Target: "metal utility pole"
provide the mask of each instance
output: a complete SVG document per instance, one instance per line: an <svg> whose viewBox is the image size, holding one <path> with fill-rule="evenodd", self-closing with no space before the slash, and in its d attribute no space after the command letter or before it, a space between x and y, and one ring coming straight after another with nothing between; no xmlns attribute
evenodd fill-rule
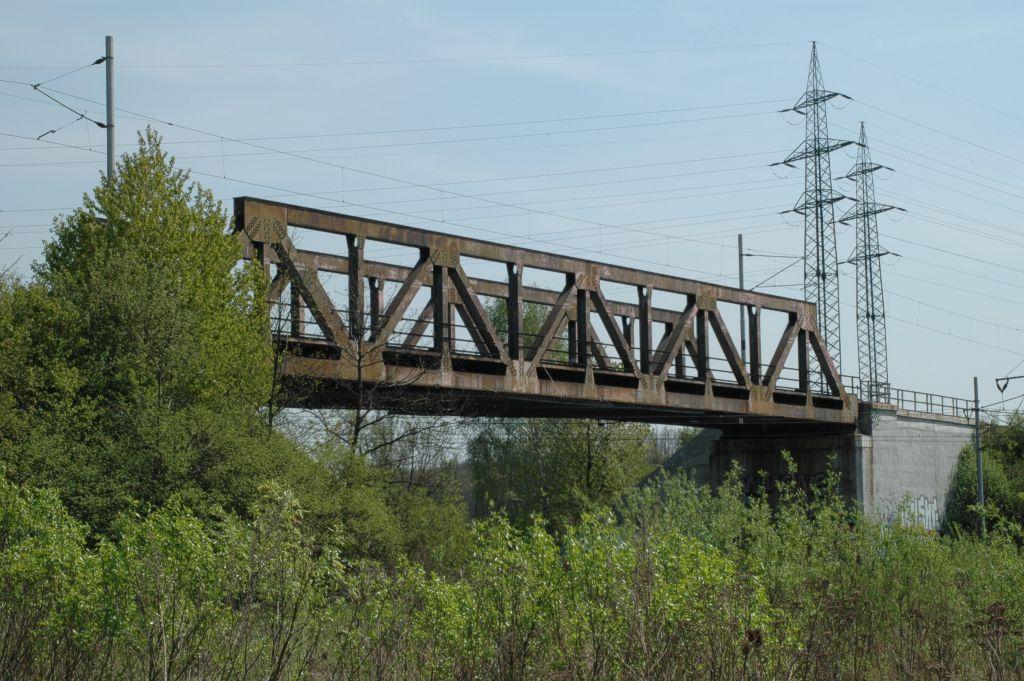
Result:
<svg viewBox="0 0 1024 681"><path fill-rule="evenodd" d="M740 350L742 363L746 366L747 350L747 341L745 311L746 306L741 304L740 307ZM737 235L738 245L738 269L739 289L745 290L744 277L744 264L743 235Z"/></svg>
<svg viewBox="0 0 1024 681"><path fill-rule="evenodd" d="M804 190L800 199L791 211L804 217L804 298L816 305L817 325L837 369L841 359L840 332L840 310L834 208L834 204L846 197L833 191L830 164L830 153L853 143L830 138L828 134L827 105L831 99L847 96L824 89L815 42L812 47L806 91L790 110L805 117L805 141L777 165L792 166L802 160L804 165ZM821 369L814 354L810 352L811 372L821 382Z"/></svg>
<svg viewBox="0 0 1024 681"><path fill-rule="evenodd" d="M979 404L978 381L976 375L973 380L974 392L975 420L975 430L974 434L976 455L977 481L977 499L978 503L981 529L983 533L986 531L986 522L984 510L985 500L984 482L980 433L980 409Z"/></svg>
<svg viewBox="0 0 1024 681"><path fill-rule="evenodd" d="M892 210L903 210L890 205L876 203L873 174L884 166L872 162L864 126L861 121L857 160L845 178L856 182L856 203L838 220L844 224L853 224L856 229L856 248L853 256L848 262L855 263L856 269L858 362L862 399L871 402L889 402L889 385L887 365L887 337L881 263L881 258L891 253L879 246L877 215Z"/></svg>
<svg viewBox="0 0 1024 681"><path fill-rule="evenodd" d="M107 178L108 182L112 180L114 174L115 158L114 113L113 78L113 37L108 35L105 39L105 56L104 60L106 77L106 132L107 154Z"/></svg>

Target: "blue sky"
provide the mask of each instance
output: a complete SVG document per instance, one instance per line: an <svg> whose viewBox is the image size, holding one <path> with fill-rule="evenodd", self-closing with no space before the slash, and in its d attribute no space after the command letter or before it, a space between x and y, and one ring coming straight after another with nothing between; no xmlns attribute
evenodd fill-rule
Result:
<svg viewBox="0 0 1024 681"><path fill-rule="evenodd" d="M748 249L763 256L747 260L748 285L780 271L802 248L802 228L777 214L799 198L801 175L768 169L801 141L802 127L776 111L797 100L804 87L810 40L818 40L826 85L854 99L830 114L833 137L850 137L864 119L875 160L895 169L877 179L877 200L909 209L901 221L880 218L884 245L903 256L885 260L891 382L898 386L966 396L973 374L981 376L984 402L999 399L992 382L1024 358L1024 226L1024 122L1016 80L1024 49L1018 38L1024 16L1020 3L812 3L739 1L730 3L192 3L26 3L6 9L0 43L0 79L35 83L100 57L105 33L115 35L118 106L145 116L119 116L119 151L129 150L136 129L157 118L204 132L157 124L172 152L223 200L247 193L730 284L736 279L735 234L743 232ZM23 85L0 82L0 203L0 232L12 231L0 247L0 263L27 273L55 213L74 206L98 178L102 155L34 141L34 137L75 119ZM100 118L102 100L102 67L92 67L53 82L65 102ZM843 279L843 373L856 373L854 281L848 269ZM80 120L45 139L103 150L102 131ZM324 164L267 152L230 140L267 137L257 144L328 161ZM359 170L433 187L380 189L394 184ZM839 228L840 258L853 250L853 230ZM834 176L854 162L842 150L833 156ZM799 284L796 266L772 280L772 284ZM800 289L780 287L769 292L799 297ZM487 194L490 202L460 198L457 194Z"/></svg>

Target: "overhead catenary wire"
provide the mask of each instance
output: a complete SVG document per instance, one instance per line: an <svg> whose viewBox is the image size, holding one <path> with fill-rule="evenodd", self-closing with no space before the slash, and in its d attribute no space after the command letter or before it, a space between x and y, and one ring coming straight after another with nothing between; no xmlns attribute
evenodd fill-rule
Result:
<svg viewBox="0 0 1024 681"><path fill-rule="evenodd" d="M209 177L220 180L225 180L276 191L289 191L296 195L301 195L321 199L324 197L311 193L286 190L278 186L193 170L190 171L197 175ZM679 270L683 270L691 274L695 273L717 278L722 278L721 274L690 268L683 268L659 262L617 254L620 259ZM444 224L470 230L516 238L520 236L501 231L463 224L445 220ZM430 222L440 223L442 221L413 214L394 211L386 211L392 214ZM90 151L94 153L104 153L99 151L48 140L52 144L62 144L69 147ZM349 205L374 210L374 206L349 202ZM604 255L600 251L579 247L581 251ZM530 240L539 243L556 243L534 238ZM0 133L2 135L13 137L25 137L10 133ZM393 181L398 180L377 174L372 175ZM579 218L569 218L591 223Z"/></svg>
<svg viewBox="0 0 1024 681"><path fill-rule="evenodd" d="M584 115L555 118L459 124L427 127L399 128L290 135L280 135L245 137L239 138L246 141L261 142L317 139L337 137L392 135L431 132L441 132L472 129L537 125L657 115L694 111L711 110L769 104L775 104L789 100L776 99L746 102L670 108L653 110ZM215 144L216 140L174 140L166 143L171 146L199 144ZM42 150L50 147L28 147L27 150ZM132 143L121 143L120 147L131 147ZM18 97L41 103L30 98Z"/></svg>
<svg viewBox="0 0 1024 681"><path fill-rule="evenodd" d="M589 148L618 145L635 145L648 142L657 142L700 139L783 132L784 130L778 128L741 130L709 132L685 135L664 135L618 139L592 139L567 143L488 146L476 146L461 148L379 153L345 154L345 159L371 159L404 158L427 156L446 156L563 149L584 147ZM39 146L0 148L0 151L40 151L50 148ZM276 161L271 154L257 158L246 159L246 163L266 163ZM90 165L91 161L69 161L68 164ZM52 164L61 165L62 161L37 162L36 165ZM209 159L218 159L223 158L218 154L212 154ZM223 142L208 140L212 144L220 144ZM167 146L173 146L174 142L169 142Z"/></svg>
<svg viewBox="0 0 1024 681"><path fill-rule="evenodd" d="M208 134L209 135L214 133L210 133L203 131L199 131L204 134ZM269 153L279 153L279 151L275 151L273 152L266 152ZM164 122L170 125L175 125L175 124L167 122ZM415 184L417 183L413 183L407 182L407 184ZM149 119L153 119L153 117L146 117ZM222 137L218 136L219 139L223 139ZM313 160L311 159L306 159L309 160ZM178 126L176 127L180 127L182 126ZM293 154L295 153L291 153L289 154ZM466 197L469 198L469 196Z"/></svg>
<svg viewBox="0 0 1024 681"><path fill-rule="evenodd" d="M806 44L805 40L779 42L747 43L709 46L683 46L635 50L599 51L521 55L498 55L420 58L416 59L390 59L305 62L223 63L165 64L129 64L118 67L122 69L145 70L172 69L230 69L234 68L249 69L345 66L379 66L495 62L530 61L560 59L654 55L663 54L758 49ZM3 69L51 69L71 68L66 66L4 65Z"/></svg>
<svg viewBox="0 0 1024 681"><path fill-rule="evenodd" d="M91 67L105 63L107 57L101 57L89 63L70 70L42 81L32 84L34 88L50 83Z"/></svg>
<svg viewBox="0 0 1024 681"><path fill-rule="evenodd" d="M453 192L449 189L445 189L446 185L435 187L416 182L396 178L380 173L353 168L350 166L334 163L313 157L305 156L300 153L274 149L261 144L250 142L243 142L237 138L231 137L168 121L131 111L126 111L127 113L148 118L154 122L250 146L259 149L305 160L313 163L325 165L393 182L399 182L411 186L447 191L460 198L472 199L523 211L529 210L517 205L485 198L478 197L460 192ZM571 220L600 227L610 226L602 222L541 210L532 210L531 213L536 213L562 219ZM78 98L87 101L95 101L85 98ZM71 96L69 92L64 94ZM420 220L423 216L417 216Z"/></svg>

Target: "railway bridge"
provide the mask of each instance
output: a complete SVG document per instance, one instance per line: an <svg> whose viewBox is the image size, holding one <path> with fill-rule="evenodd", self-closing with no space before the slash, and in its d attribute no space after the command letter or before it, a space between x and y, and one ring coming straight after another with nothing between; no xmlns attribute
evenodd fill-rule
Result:
<svg viewBox="0 0 1024 681"><path fill-rule="evenodd" d="M701 427L713 434L678 456L677 464L714 484L736 462L751 476L766 470L768 477L786 475L778 453L788 449L796 458L799 476L810 481L831 465L841 471L846 493L872 511L889 516L905 496L922 524L938 526L959 450L971 437L965 401L896 390L885 404L861 403L855 385L846 385L816 328L815 306L805 301L326 211L247 197L235 198L235 227L244 259L259 263L267 275L273 342L278 352L284 403L292 407L379 408L408 413L437 413L470 416L551 417L627 420Z"/></svg>
<svg viewBox="0 0 1024 681"><path fill-rule="evenodd" d="M475 239L250 198L238 198L235 204L236 226L246 258L262 262L270 282L268 294L274 310L274 342L289 349L282 363L288 398L295 406L348 407L357 396L372 393L382 406L407 411L450 410L461 414L606 418L701 426L724 423L786 423L795 426L853 427L858 411L820 337L813 305L803 301ZM310 239L309 231L337 238L342 253L302 249L295 241ZM405 249L409 264L372 259L372 251L389 252ZM741 308L750 353L736 350ZM532 283L531 277L556 279L548 289ZM535 318L534 329L524 324L524 317ZM506 322L496 329L495 313Z"/></svg>

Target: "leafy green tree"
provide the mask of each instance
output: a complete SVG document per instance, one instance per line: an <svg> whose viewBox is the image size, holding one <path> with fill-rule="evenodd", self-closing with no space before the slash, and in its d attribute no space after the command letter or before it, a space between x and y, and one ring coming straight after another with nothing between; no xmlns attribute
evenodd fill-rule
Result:
<svg viewBox="0 0 1024 681"><path fill-rule="evenodd" d="M137 503L161 506L173 493L203 513L223 509L245 514L261 483L271 477L297 483L311 478L312 462L281 437L266 431L260 412L270 386L271 370L262 274L255 267L238 265L239 245L227 229L228 215L211 193L192 181L160 147L160 138L149 129L140 135L138 151L121 157L114 178L104 178L77 211L56 220L52 237L30 283L6 282L0 289L0 407L0 457L13 481L57 488L69 509L97 530L106 531L117 514Z"/></svg>
<svg viewBox="0 0 1024 681"><path fill-rule="evenodd" d="M986 502L984 512L991 521L1005 520L1024 526L1024 416L1012 417L1007 425L988 425L982 432L982 460ZM979 510L977 506L977 465L974 445L964 446L961 452L951 486L946 512L946 526L964 529L978 528L979 523Z"/></svg>
<svg viewBox="0 0 1024 681"><path fill-rule="evenodd" d="M647 425L563 419L503 419L489 422L470 443L468 452L473 484L473 508L478 515L486 513L492 505L506 512L516 525L526 526L532 514L542 514L559 530L577 521L586 511L612 503L650 472Z"/></svg>

